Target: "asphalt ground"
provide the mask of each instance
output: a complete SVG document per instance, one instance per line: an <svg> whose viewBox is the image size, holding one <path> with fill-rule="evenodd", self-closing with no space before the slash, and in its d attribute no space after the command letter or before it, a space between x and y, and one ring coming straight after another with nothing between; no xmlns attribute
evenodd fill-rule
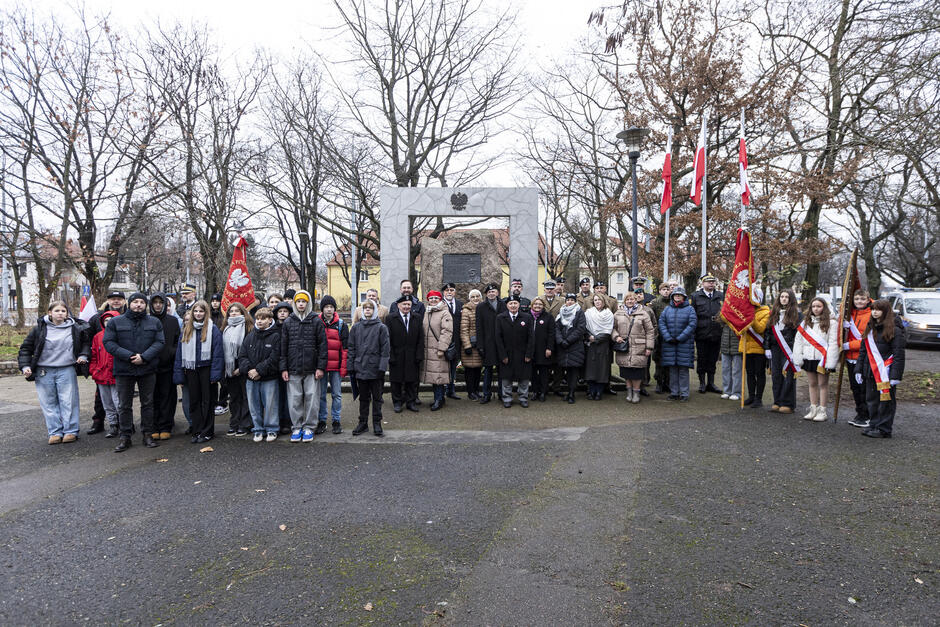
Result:
<svg viewBox="0 0 940 627"><path fill-rule="evenodd" d="M344 435L322 435L311 445L217 437L207 453L181 436L148 450L138 444L121 456L111 452L114 441L84 434L75 445L48 446L33 387L17 378L3 378L0 389L0 624L458 624L463 625L724 624L936 624L940 578L937 405L901 402L893 440L869 440L845 423L809 423L796 417L742 410L714 395L696 395L685 405L656 398L628 407L622 395L568 405L555 398L527 409L449 402L442 412L428 412L428 394L420 413L393 414L386 403L387 439L349 435L356 409L345 394Z"/></svg>

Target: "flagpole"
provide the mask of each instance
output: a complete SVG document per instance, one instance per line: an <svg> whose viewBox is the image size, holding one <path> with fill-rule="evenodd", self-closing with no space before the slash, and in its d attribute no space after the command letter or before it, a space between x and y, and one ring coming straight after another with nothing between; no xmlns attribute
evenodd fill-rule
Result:
<svg viewBox="0 0 940 627"><path fill-rule="evenodd" d="M669 250L670 228L670 223L671 207L667 207L665 214L665 230L664 253L664 260L663 283L668 282L669 272ZM671 157L673 132L670 126L667 139L666 154ZM671 164L670 166L670 182L671 180ZM671 181L670 183L670 195L671 193Z"/></svg>
<svg viewBox="0 0 940 627"><path fill-rule="evenodd" d="M701 257L701 274L703 277L706 273L707 261L706 253L707 243L707 148L707 125L708 113L706 109L703 121L703 127L705 130L705 141L703 144L703 166L702 189L702 225L701 242L702 246Z"/></svg>
<svg viewBox="0 0 940 627"><path fill-rule="evenodd" d="M740 194L741 206L741 211L740 220L741 228L745 228L746 218L746 206L744 200L744 193ZM742 109L740 113L740 139L744 140L744 110ZM739 168L741 167L739 164Z"/></svg>

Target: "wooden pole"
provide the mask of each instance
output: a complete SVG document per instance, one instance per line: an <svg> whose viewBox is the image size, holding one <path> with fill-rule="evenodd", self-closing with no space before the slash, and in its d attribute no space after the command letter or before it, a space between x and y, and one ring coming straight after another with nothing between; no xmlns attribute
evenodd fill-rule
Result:
<svg viewBox="0 0 940 627"><path fill-rule="evenodd" d="M840 405L843 380L845 369L845 358L843 353L839 360L839 373L837 381L837 387L834 404L833 421L836 424Z"/></svg>
<svg viewBox="0 0 940 627"><path fill-rule="evenodd" d="M747 381L746 380L746 365L747 343L747 339L746 335L742 334L744 341L744 351L742 351L742 363L741 384L740 407L742 410L744 407L746 388Z"/></svg>

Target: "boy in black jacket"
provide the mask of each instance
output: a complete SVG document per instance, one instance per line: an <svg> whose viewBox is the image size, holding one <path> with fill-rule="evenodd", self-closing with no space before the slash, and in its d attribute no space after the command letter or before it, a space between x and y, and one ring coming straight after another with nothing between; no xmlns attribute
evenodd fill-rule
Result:
<svg viewBox="0 0 940 627"><path fill-rule="evenodd" d="M275 324L272 311L265 307L257 310L255 316L255 329L248 334L243 341L238 357L238 370L247 375L246 389L250 413L253 421L254 442L272 442L276 440L279 430L279 405L278 392L281 329Z"/></svg>
<svg viewBox="0 0 940 627"><path fill-rule="evenodd" d="M177 405L177 387L173 382L173 371L175 356L181 332L179 320L168 313L166 295L157 291L150 299L150 315L160 321L164 335L164 344L155 367L154 406L154 427L153 438L164 440L170 439L175 420Z"/></svg>

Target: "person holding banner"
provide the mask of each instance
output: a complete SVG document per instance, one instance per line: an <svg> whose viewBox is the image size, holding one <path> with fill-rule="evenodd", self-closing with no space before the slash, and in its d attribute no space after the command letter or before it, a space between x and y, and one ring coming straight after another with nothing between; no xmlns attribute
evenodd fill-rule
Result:
<svg viewBox="0 0 940 627"><path fill-rule="evenodd" d="M802 319L793 290L785 289L778 294L770 313L770 317L765 334L765 355L769 361L771 373L773 400L771 411L786 414L793 414L796 403L796 390L795 375L800 369L794 364L793 348L798 327Z"/></svg>
<svg viewBox="0 0 940 627"><path fill-rule="evenodd" d="M877 300L871 307L871 316L865 332L855 369L854 378L857 384L864 384L869 416L869 425L861 434L873 438L891 438L893 423L896 411L896 387L902 378L904 369L906 337L901 323L895 316L890 304L887 300Z"/></svg>
<svg viewBox="0 0 940 627"><path fill-rule="evenodd" d="M844 321L843 353L851 374L856 368L863 339L862 330L867 328L871 315L871 299L868 291L863 289L857 289L853 296L853 307L849 319ZM865 428L869 427L869 416L865 393L865 385L857 382L855 376L850 376L849 380L857 415L847 423L856 427Z"/></svg>
<svg viewBox="0 0 940 627"><path fill-rule="evenodd" d="M800 367L806 371L811 405L809 412L802 418L824 423L828 418L827 414L829 373L837 367L839 355L839 331L837 321L832 318L828 304L824 299L818 297L813 299L804 314L804 318L798 327L793 349L795 366Z"/></svg>
<svg viewBox="0 0 940 627"><path fill-rule="evenodd" d="M760 409L762 405L762 398L766 383L766 361L764 343L764 335L770 315L770 308L763 304L763 291L755 284L751 285L751 302L756 304L751 324L740 334L739 347L745 365L748 395L743 404L754 409Z"/></svg>

